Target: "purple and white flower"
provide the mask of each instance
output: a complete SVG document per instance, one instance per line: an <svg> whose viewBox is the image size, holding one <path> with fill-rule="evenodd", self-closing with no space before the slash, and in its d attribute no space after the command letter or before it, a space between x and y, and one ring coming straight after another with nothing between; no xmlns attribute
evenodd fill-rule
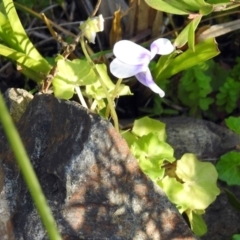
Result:
<svg viewBox="0 0 240 240"><path fill-rule="evenodd" d="M150 70L148 66L150 62L155 56L157 54L163 55L167 55L173 52L175 48L169 40L165 38L161 38L154 41L150 46L150 51L137 44L132 42L128 40L122 40L118 42L114 45L113 52L116 57L110 64L110 70L113 75L119 78L127 78L133 76L137 78L139 82L148 87L154 92L160 95L160 97L164 97L165 93L154 81L151 74Z"/></svg>

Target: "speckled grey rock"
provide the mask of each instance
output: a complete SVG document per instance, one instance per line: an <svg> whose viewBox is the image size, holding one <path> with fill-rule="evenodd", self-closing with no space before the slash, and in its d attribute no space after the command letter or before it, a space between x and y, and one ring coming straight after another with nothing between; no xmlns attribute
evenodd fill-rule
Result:
<svg viewBox="0 0 240 240"><path fill-rule="evenodd" d="M59 100L50 95L38 95L31 101L26 111L17 124L21 136L54 215L64 240L85 239L106 239L110 240L125 239L145 240L150 239L160 240L181 239L196 239L181 216L173 205L168 200L160 188L148 179L140 170L137 162L130 152L126 143L115 130L110 123L80 107L77 103ZM6 144L6 140L0 132L0 169L2 173L1 195L0 208L7 203L4 222L0 222L0 235L8 239L40 240L47 239L46 235L18 169L11 151Z"/></svg>
<svg viewBox="0 0 240 240"><path fill-rule="evenodd" d="M175 150L175 157L180 158L185 153L194 153L199 159L206 160L215 161L223 154L231 150L236 148L239 143L239 136L226 128L220 126L212 122L188 117L174 117L172 118L161 118L160 120L165 123L166 123L167 141Z"/></svg>
<svg viewBox="0 0 240 240"><path fill-rule="evenodd" d="M216 201L207 208L206 213L203 217L208 227L208 231L206 235L201 237L201 240L230 240L234 234L240 234L240 212L234 208L229 202L225 190L226 189L234 194L237 199L240 199L240 186L232 186L230 187L223 183L218 183L221 190L221 194L217 197Z"/></svg>
<svg viewBox="0 0 240 240"><path fill-rule="evenodd" d="M15 123L17 122L25 111L28 105L33 98L33 95L26 91L27 90L14 88L10 88L4 93L4 97L10 113Z"/></svg>

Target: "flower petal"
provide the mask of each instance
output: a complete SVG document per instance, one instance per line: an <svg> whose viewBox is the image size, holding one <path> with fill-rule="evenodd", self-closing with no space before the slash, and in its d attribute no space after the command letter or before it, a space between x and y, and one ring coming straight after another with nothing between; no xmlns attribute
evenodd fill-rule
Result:
<svg viewBox="0 0 240 240"><path fill-rule="evenodd" d="M167 55L171 53L175 50L175 48L171 42L171 41L165 38L160 38L156 40L150 45L152 46L150 46L152 57L152 58L157 54L163 55Z"/></svg>
<svg viewBox="0 0 240 240"><path fill-rule="evenodd" d="M90 28L86 28L84 31L84 35L89 41L90 42L94 44L95 44L96 32L92 31L91 30Z"/></svg>
<svg viewBox="0 0 240 240"><path fill-rule="evenodd" d="M116 58L110 63L110 72L115 76L119 78L127 78L135 75L140 72L145 71L146 71L147 68L148 70L148 66L142 65L132 65L126 64L120 61Z"/></svg>
<svg viewBox="0 0 240 240"><path fill-rule="evenodd" d="M164 97L165 95L164 91L154 82L150 71L148 68L147 71L141 72L137 74L136 73L136 77L140 83L141 82L144 85L148 87L154 92L160 95L160 97Z"/></svg>
<svg viewBox="0 0 240 240"><path fill-rule="evenodd" d="M95 25L96 23L97 31L95 32L102 32L104 29L104 21L105 21L102 15L102 14L99 15L93 19L96 20Z"/></svg>
<svg viewBox="0 0 240 240"><path fill-rule="evenodd" d="M127 40L121 40L114 45L113 52L116 57L121 61L124 63L134 65L144 64L148 65L150 61L151 57L151 55L150 51L144 48L139 45Z"/></svg>

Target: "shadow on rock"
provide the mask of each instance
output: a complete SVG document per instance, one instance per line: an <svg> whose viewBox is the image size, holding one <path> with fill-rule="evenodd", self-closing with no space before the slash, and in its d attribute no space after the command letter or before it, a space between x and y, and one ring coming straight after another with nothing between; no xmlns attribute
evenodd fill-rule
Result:
<svg viewBox="0 0 240 240"><path fill-rule="evenodd" d="M61 233L64 239L138 239L160 239L164 240L175 239L196 239L181 216L173 205L168 200L160 188L144 175L139 168L136 159L132 156L126 143L115 130L110 123L91 113L74 102L59 100L50 95L37 95L31 102L17 125L19 131L53 213ZM47 236L31 199L30 195L20 174L11 151L6 143L3 133L0 133L0 160L3 177L1 192L0 208L4 209L5 218L1 220L0 234L8 239L23 239L28 240L47 239Z"/></svg>

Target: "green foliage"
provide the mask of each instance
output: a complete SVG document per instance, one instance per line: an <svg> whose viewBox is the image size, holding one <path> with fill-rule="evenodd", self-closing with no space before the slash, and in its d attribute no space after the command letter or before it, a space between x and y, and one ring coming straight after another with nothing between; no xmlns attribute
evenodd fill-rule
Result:
<svg viewBox="0 0 240 240"><path fill-rule="evenodd" d="M229 129L231 129L231 130L239 135L240 135L240 117L230 117L226 119L225 118L225 122Z"/></svg>
<svg viewBox="0 0 240 240"><path fill-rule="evenodd" d="M145 0L146 3L153 8L163 12L180 15L189 15L189 18L192 19L190 22L175 40L174 45L178 47L182 47L184 45L188 42L189 48L194 51L195 49L195 31L199 24L202 16L207 15L215 11L219 11L219 10L223 11L232 8L238 7L240 4L233 5L229 0L226 4L226 0L218 0L208 1L200 0L196 1L192 0L173 0L169 1L161 0ZM220 9L217 8L218 4L224 6Z"/></svg>
<svg viewBox="0 0 240 240"><path fill-rule="evenodd" d="M240 57L237 57L235 61L234 67L233 68L230 73L230 76L234 79L238 81L240 81L240 73L239 75L240 69Z"/></svg>
<svg viewBox="0 0 240 240"><path fill-rule="evenodd" d="M174 150L165 141L165 125L157 120L146 117L135 121L131 132L124 132L123 135L126 139L134 156L138 159L140 167L144 173L161 187L168 197L177 207L181 213L185 212L189 219L193 231L200 236L207 232L207 226L201 216L205 210L215 199L220 192L216 184L217 178L218 176L215 167L210 163L200 162L194 154L185 154L180 160L176 161L174 157Z"/></svg>
<svg viewBox="0 0 240 240"><path fill-rule="evenodd" d="M167 176L161 181L157 182L163 189L166 194L171 201L176 204L180 212L185 212L189 214L192 210L196 214L201 215L208 206L214 201L216 197L220 192L216 184L217 178L218 177L217 172L214 166L210 163L201 162L196 158L194 154L184 154L181 159L177 161L175 173L176 173L177 178L174 178ZM195 222L194 215L191 216ZM177 180L180 179L181 181Z"/></svg>
<svg viewBox="0 0 240 240"><path fill-rule="evenodd" d="M208 97L208 95L212 92L212 88L210 84L211 80L211 77L209 75L202 70L206 68L206 66L205 62L203 64L193 67L189 69L185 72L180 80L180 82L178 90L178 94L179 98L182 102L183 103L190 108L190 115L195 115L198 111L199 109L205 111L209 109L209 105L213 103L214 101L213 97Z"/></svg>
<svg viewBox="0 0 240 240"><path fill-rule="evenodd" d="M183 200L182 198L177 205L182 205L181 209L185 207L187 202L188 209L195 210L195 209L200 210L204 210L214 201L216 197L220 192L216 184L218 176L217 172L213 164L206 162L202 162L198 160L194 154L184 154L178 162L177 160L176 175L181 179L183 188L181 195L185 195Z"/></svg>
<svg viewBox="0 0 240 240"><path fill-rule="evenodd" d="M108 73L107 72L107 68L105 64L96 64L95 66L99 74L99 75L104 83L111 98L113 99L119 96L130 95L132 94L129 87L123 84L121 84L118 86L115 85L109 77ZM95 82L86 86L86 92L87 96L93 98L97 102L98 108L98 112L107 106L104 100L106 97L106 95L102 86L100 82L99 81L95 81Z"/></svg>
<svg viewBox="0 0 240 240"><path fill-rule="evenodd" d="M64 99L71 99L74 93L74 88L78 86L88 85L93 83L97 81L97 77L93 71L91 65L85 60L76 59L71 61L67 60L60 56L59 55L56 59L58 70L57 75L54 77L53 82L53 87L55 96Z"/></svg>
<svg viewBox="0 0 240 240"><path fill-rule="evenodd" d="M162 179L165 173L164 168L162 168L163 163L166 161L171 163L175 160L172 147L165 142L160 140L158 134L154 133L150 133L148 134L143 136L136 140L131 146L131 150L132 152L139 161L139 164L143 172L147 175L154 181L158 179Z"/></svg>
<svg viewBox="0 0 240 240"><path fill-rule="evenodd" d="M51 1L47 0L37 1L39 0L18 0L17 2L20 4L29 8L33 8L33 6L36 10L36 8L41 9L45 8L51 4ZM61 1L62 3L62 0L60 1L56 1L60 4Z"/></svg>
<svg viewBox="0 0 240 240"><path fill-rule="evenodd" d="M219 175L219 179L226 182L229 185L240 185L240 179L239 175L240 171L240 153L238 152L233 151L228 153L227 153L220 158L216 165L216 169L218 170ZM240 117L230 117L227 119L225 119L226 124L230 130L231 130L240 135ZM240 211L240 201L230 190L225 188L224 191L225 192L228 199L228 201L231 205L232 207L238 211Z"/></svg>
<svg viewBox="0 0 240 240"><path fill-rule="evenodd" d="M150 177L154 181L163 177L165 172L162 166L165 161L172 162L175 160L172 147L165 142L166 137L165 124L159 121L151 119L149 117L145 117L138 120L135 120L134 125L132 131L132 135L135 136L135 141L131 145L131 150L138 160L139 158L139 164L144 173Z"/></svg>
<svg viewBox="0 0 240 240"><path fill-rule="evenodd" d="M155 121L152 119L148 117L144 117L139 120L135 120L134 125L132 131L132 133L139 137L141 137L150 133L154 133L158 135L159 140L164 141L166 140L166 137L165 124L159 121Z"/></svg>
<svg viewBox="0 0 240 240"><path fill-rule="evenodd" d="M219 192L216 184L217 172L212 164L199 161L194 154L184 154L180 160L176 161L173 148L166 141L165 123L145 117L134 122L133 129L122 134L126 139L133 153L136 157L143 172L164 190L170 200L175 203L180 212L187 214L192 229L199 237L208 230L202 216L206 209L215 199ZM167 56L162 56L152 69L154 78L158 83L162 80L166 79L183 70L190 69L183 74L179 85L178 96L180 101L190 108L190 114L194 114L200 111L207 111L214 101L212 94L216 94L216 103L221 109L229 113L235 109L240 89L239 82L239 75L240 62L224 82L214 80L209 74L208 64L202 63L219 54L215 39L207 39L195 45L195 32L203 16L215 11L215 4L226 3L226 0L199 1L187 0L174 0L170 1L160 0L144 0L151 6L159 10L170 13L184 15L189 15L192 19L175 40L174 45L179 48L188 43L189 49L184 52L179 50ZM83 86L84 94L97 112L106 114L110 109L115 123L117 117L113 116L113 102L116 97L131 94L129 87L119 83L114 84L108 76L106 64L94 64L88 55L84 44L83 37L80 37L81 46L86 59L67 60L64 56L59 56L55 59L56 63L56 73L53 77L53 88L55 96L65 99L70 99L78 86ZM51 77L49 73L55 66L50 64L37 50L29 39L19 19L12 0L3 0L4 11L0 12L0 40L4 44L0 44L0 54L16 62L21 68L23 74L39 83L46 77ZM224 162L225 156L218 163L220 179L227 180L231 185L239 181L239 156L233 154L226 157L232 161ZM155 113L166 113L162 106L163 100L155 100ZM28 4L35 3L28 0L21 0ZM231 120L229 125L237 128ZM234 173L231 177L229 169Z"/></svg>
<svg viewBox="0 0 240 240"><path fill-rule="evenodd" d="M240 240L240 234L234 234L231 239L232 240Z"/></svg>
<svg viewBox="0 0 240 240"><path fill-rule="evenodd" d="M196 29L202 18L202 15L199 15L193 19L181 32L177 37L175 40L174 45L175 45L179 48L183 47L188 41L189 48L194 51L195 51L195 35L194 33Z"/></svg>
<svg viewBox="0 0 240 240"><path fill-rule="evenodd" d="M224 190L227 196L228 200L228 201L234 209L240 212L240 200L236 198L236 196L229 190L225 188Z"/></svg>
<svg viewBox="0 0 240 240"><path fill-rule="evenodd" d="M0 54L12 60L17 62L19 66L21 66L23 73L28 77L40 83L43 74L47 74L51 67L49 63L45 60L32 44L27 35L18 17L17 13L13 4L12 0L3 0L4 12L0 12L0 37L4 45L0 43Z"/></svg>
<svg viewBox="0 0 240 240"><path fill-rule="evenodd" d="M231 113L237 106L237 100L239 99L240 87L240 82L235 81L235 80L230 77L228 77L223 85L223 86L220 87L219 92L216 97L217 100L216 101L217 106L219 106L220 111L224 111L224 109L227 113Z"/></svg>
<svg viewBox="0 0 240 240"><path fill-rule="evenodd" d="M86 94L96 100L96 103L98 112L106 106L104 99L107 93L103 91L102 85L98 82L100 76L102 81L106 84L109 93L113 100L118 96L131 94L129 87L122 84L116 87L112 82L107 73L107 68L103 63L95 66L98 75L93 70L93 66L91 62L86 60L77 59L70 61L59 55L55 60L57 64L56 69L57 74L54 76L47 76L52 67L45 58L44 59L31 42L28 37L19 19L12 0L4 0L3 3L6 15L0 12L0 37L5 45L0 44L0 54L17 62L17 64L21 66L22 72L24 74L29 78L38 82L42 82L47 77L53 77L53 88L55 96L64 99L68 99L72 98L76 87L88 85L90 87L86 89Z"/></svg>
<svg viewBox="0 0 240 240"><path fill-rule="evenodd" d="M216 165L216 169L217 169L219 175L219 179L226 182L229 185L240 185L240 154L239 152L231 151L231 152L224 154L217 163Z"/></svg>
<svg viewBox="0 0 240 240"><path fill-rule="evenodd" d="M203 213L199 211L189 210L187 210L186 213L189 219L190 224L191 228L196 235L200 236L204 235L207 231L207 226L203 219L201 215L205 212L203 212Z"/></svg>
<svg viewBox="0 0 240 240"><path fill-rule="evenodd" d="M233 70L227 70L223 68L217 63L211 60L200 64L199 64L184 71L180 79L178 87L178 97L181 103L185 106L189 107L189 112L190 116L201 116L204 111L204 115L214 119L217 115L219 113L227 115L233 112L237 107L240 95L240 80L236 73L240 66L240 61L238 60ZM213 112L211 106L215 107ZM171 88L166 90L170 92ZM233 79L234 76L237 79Z"/></svg>
<svg viewBox="0 0 240 240"><path fill-rule="evenodd" d="M161 11L170 13L174 14L183 15L187 15L193 12L197 12L197 11L201 12L205 12L205 14L210 14L213 9L213 7L209 4L207 3L203 0L196 1L188 0L175 0L171 1L157 0L145 0L147 4L149 4L151 7ZM208 8L208 12L207 10Z"/></svg>
<svg viewBox="0 0 240 240"><path fill-rule="evenodd" d="M158 84L162 79L166 79L177 73L181 71L189 68L198 64L214 57L219 54L219 49L218 51L217 45L214 39L208 39L199 43L195 46L195 51L191 50L193 49L188 49L188 50L173 58L173 56L177 53L172 53L171 55L167 56L162 56L159 60L153 72L154 78Z"/></svg>

